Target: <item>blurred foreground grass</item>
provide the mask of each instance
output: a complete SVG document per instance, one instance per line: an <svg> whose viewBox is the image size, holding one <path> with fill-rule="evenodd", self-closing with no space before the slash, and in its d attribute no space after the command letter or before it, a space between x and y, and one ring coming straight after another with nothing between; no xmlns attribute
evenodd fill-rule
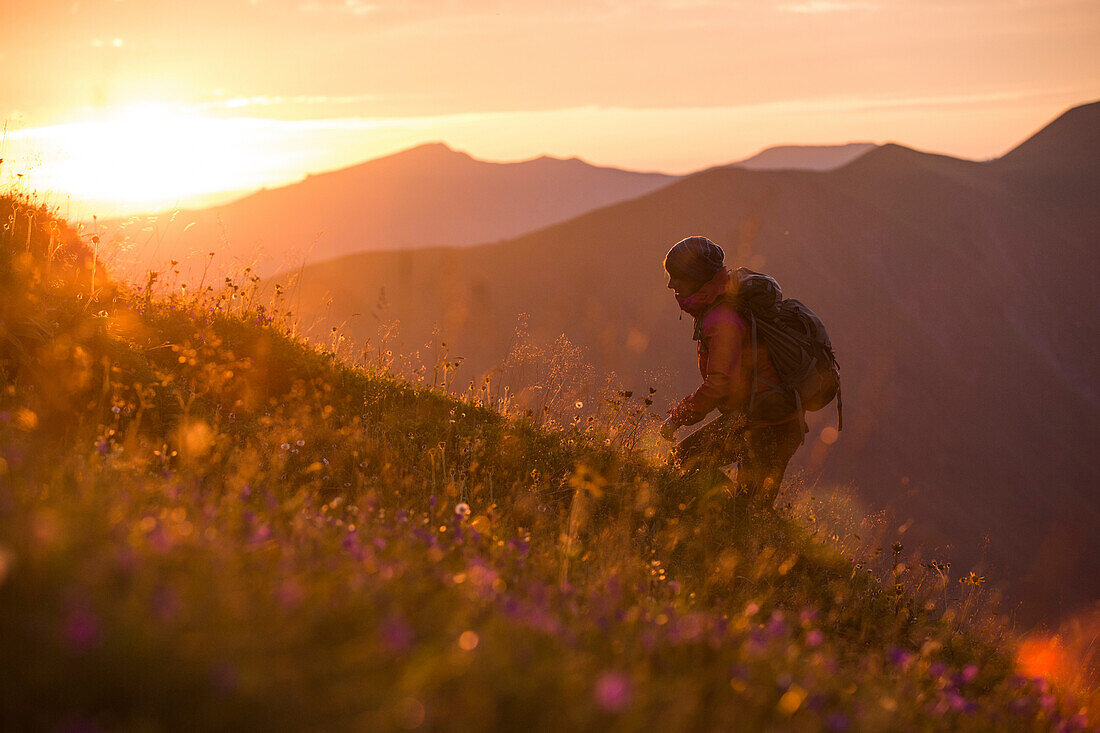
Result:
<svg viewBox="0 0 1100 733"><path fill-rule="evenodd" d="M1040 679L1024 679L1012 670L1012 649L990 632L968 626L953 612L881 580L789 517L752 513L706 485L690 485L589 425L542 431L529 421L340 361L330 353L287 336L276 315L230 289L164 296L111 283L95 249L42 209L12 198L0 199L0 494L0 718L5 729L100 730L225 729L835 730L1070 730L1087 727L1087 713Z"/></svg>

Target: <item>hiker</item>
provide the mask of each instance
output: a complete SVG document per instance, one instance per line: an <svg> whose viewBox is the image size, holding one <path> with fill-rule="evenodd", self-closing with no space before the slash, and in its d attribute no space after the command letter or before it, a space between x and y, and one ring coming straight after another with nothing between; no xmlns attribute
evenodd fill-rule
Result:
<svg viewBox="0 0 1100 733"><path fill-rule="evenodd" d="M773 388L780 383L764 343L757 343L754 375L754 353L748 321L734 306L736 282L724 264L724 251L707 237L693 236L679 241L667 254L663 264L680 308L694 318L694 338L698 343L698 362L703 384L673 407L659 431L666 440L674 440L677 427L697 424L716 408L722 415L686 438L675 447L672 459L687 475L709 474L715 482L730 484L729 489L763 508L773 508L787 464L803 440L805 422L800 406L789 392ZM736 484L731 483L721 467L738 463Z"/></svg>

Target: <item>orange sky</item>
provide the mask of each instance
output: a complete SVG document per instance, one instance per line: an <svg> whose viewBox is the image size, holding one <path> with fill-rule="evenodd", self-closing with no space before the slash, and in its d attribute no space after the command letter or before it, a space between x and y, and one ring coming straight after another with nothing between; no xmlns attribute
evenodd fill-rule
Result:
<svg viewBox="0 0 1100 733"><path fill-rule="evenodd" d="M482 158L508 160L547 154L582 157L596 163L680 172L744 157L769 144L894 140L916 147L972 158L996 156L1069 106L1100 98L1100 4L1093 0L570 0L554 3L525 0L191 0L2 1L5 31L0 38L0 118L8 121L1 174L25 173L20 185L70 193L79 200L122 198L130 208L193 202L211 194L287 182L309 171L339 167L428 140L442 140Z"/></svg>

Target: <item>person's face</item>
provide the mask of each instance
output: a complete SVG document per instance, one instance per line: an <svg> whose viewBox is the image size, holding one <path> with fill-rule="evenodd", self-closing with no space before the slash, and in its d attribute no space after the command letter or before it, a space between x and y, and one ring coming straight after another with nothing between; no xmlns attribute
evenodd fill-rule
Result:
<svg viewBox="0 0 1100 733"><path fill-rule="evenodd" d="M674 291L675 295L679 297L686 297L695 293L701 286L701 284L681 276L670 273L666 270L668 277L667 287Z"/></svg>

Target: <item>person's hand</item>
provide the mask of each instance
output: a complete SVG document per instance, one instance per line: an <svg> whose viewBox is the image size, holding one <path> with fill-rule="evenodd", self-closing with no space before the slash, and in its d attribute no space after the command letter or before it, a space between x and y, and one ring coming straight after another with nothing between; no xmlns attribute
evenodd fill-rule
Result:
<svg viewBox="0 0 1100 733"><path fill-rule="evenodd" d="M678 426L677 424L673 422L671 418L667 418L660 426L660 434L663 439L670 441L675 440L675 433Z"/></svg>

